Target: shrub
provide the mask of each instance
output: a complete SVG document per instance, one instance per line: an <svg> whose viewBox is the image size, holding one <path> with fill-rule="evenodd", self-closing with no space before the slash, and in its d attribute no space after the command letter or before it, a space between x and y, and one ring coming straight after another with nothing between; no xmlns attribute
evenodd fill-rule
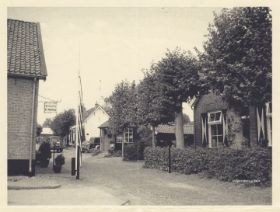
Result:
<svg viewBox="0 0 280 212"><path fill-rule="evenodd" d="M56 156L55 161L55 165L60 166L64 165L65 163L65 157L61 154L60 154Z"/></svg>
<svg viewBox="0 0 280 212"><path fill-rule="evenodd" d="M143 160L144 158L144 150L145 146L143 142L138 142L140 143L126 144L125 143L124 150L124 156L123 160Z"/></svg>
<svg viewBox="0 0 280 212"><path fill-rule="evenodd" d="M46 142L43 142L40 146L38 152L36 154L36 160L40 161L40 163L41 167L45 167L45 168L47 167L49 163L49 159L51 158L51 150L50 143Z"/></svg>
<svg viewBox="0 0 280 212"><path fill-rule="evenodd" d="M55 159L55 165L53 167L54 172L56 173L60 173L62 168L62 165L66 164L65 163L65 157L61 154L59 154Z"/></svg>
<svg viewBox="0 0 280 212"><path fill-rule="evenodd" d="M230 149L224 150L219 152L215 155L213 160L208 162L207 176L211 177L215 177L221 180L226 181L230 181L239 180L243 181L261 185L271 185L272 161L272 156L271 149L265 148L251 148L253 149L234 150Z"/></svg>
<svg viewBox="0 0 280 212"><path fill-rule="evenodd" d="M171 148L171 170L177 172L187 174L195 174L203 171L208 177L214 177L220 180L229 181L241 180L241 182L257 182L254 184L265 185L271 185L271 172L272 168L271 159L271 149L265 148L251 148L240 150L236 150L228 148L215 149L201 148L194 149L192 148L188 148L183 150L179 149ZM144 150L144 156L145 162L144 167L149 168L154 168L167 171L168 169L168 148L162 148L158 147L154 148L149 147Z"/></svg>

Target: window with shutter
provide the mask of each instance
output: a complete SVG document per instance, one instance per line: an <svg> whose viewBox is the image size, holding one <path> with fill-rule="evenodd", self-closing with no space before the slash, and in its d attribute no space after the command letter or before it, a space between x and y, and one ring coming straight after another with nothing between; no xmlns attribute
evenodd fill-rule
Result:
<svg viewBox="0 0 280 212"><path fill-rule="evenodd" d="M217 111L213 112L208 112L208 130L209 146L210 148L214 147L223 146L223 139L224 141L223 134L222 115L222 111Z"/></svg>
<svg viewBox="0 0 280 212"><path fill-rule="evenodd" d="M272 104L273 103L269 102L265 104L266 108L266 113L267 129L267 134L268 146L272 146Z"/></svg>

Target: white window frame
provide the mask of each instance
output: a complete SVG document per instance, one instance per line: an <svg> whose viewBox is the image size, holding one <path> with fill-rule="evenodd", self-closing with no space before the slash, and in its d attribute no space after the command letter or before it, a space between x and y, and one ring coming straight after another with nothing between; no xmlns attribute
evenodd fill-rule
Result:
<svg viewBox="0 0 280 212"><path fill-rule="evenodd" d="M122 143L123 139L123 136L117 136L116 139L116 143Z"/></svg>
<svg viewBox="0 0 280 212"><path fill-rule="evenodd" d="M270 109L269 105L273 103L272 102L268 102L265 104L266 110L266 116L267 128L267 132L268 146L270 146L271 148L272 144L272 125L271 127L272 119L272 110L270 112L269 107ZM272 108L272 104L271 107Z"/></svg>
<svg viewBox="0 0 280 212"><path fill-rule="evenodd" d="M133 143L133 128L127 128L125 132L124 133L124 143Z"/></svg>
<svg viewBox="0 0 280 212"><path fill-rule="evenodd" d="M217 125L222 125L222 111L218 110L220 111L212 111L207 113L207 115L208 121L207 119L208 125L208 134L209 148L212 148L213 147L212 142L212 126ZM220 113L220 115L219 120L211 121L210 122L210 118L211 114L217 114L215 113ZM218 142L216 146L217 148L218 146ZM220 135L223 136L223 134ZM217 136L219 136L218 134Z"/></svg>
<svg viewBox="0 0 280 212"><path fill-rule="evenodd" d="M222 111L212 111L214 112L209 112L207 113L208 117L207 116L208 120L208 125L211 124L209 125L214 124L222 124ZM220 113L220 115L219 120L211 121L210 122L210 118L211 114L218 114L216 113Z"/></svg>

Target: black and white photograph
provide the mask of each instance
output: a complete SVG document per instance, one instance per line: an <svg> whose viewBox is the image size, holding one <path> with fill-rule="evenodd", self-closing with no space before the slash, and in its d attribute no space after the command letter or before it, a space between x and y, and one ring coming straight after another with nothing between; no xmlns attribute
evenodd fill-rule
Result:
<svg viewBox="0 0 280 212"><path fill-rule="evenodd" d="M68 7L7 6L6 29L7 44L5 48L7 56L6 84L7 101L6 135L7 150L7 206L212 206L272 206L272 190L276 179L272 178L272 150L274 146L272 107L272 27L274 9L268 6L254 6L176 7L160 6Z"/></svg>

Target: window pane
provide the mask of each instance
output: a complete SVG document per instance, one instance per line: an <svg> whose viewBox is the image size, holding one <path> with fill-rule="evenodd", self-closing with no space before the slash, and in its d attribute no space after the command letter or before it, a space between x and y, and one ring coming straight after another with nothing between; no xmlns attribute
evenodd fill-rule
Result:
<svg viewBox="0 0 280 212"><path fill-rule="evenodd" d="M211 122L209 123L214 122L220 122L221 114L221 112L209 112L211 113L207 113L209 114L208 118L208 122Z"/></svg>
<svg viewBox="0 0 280 212"><path fill-rule="evenodd" d="M211 128L211 135L213 136L217 135L217 132L216 125L212 125Z"/></svg>
<svg viewBox="0 0 280 212"><path fill-rule="evenodd" d="M217 126L217 135L222 135L223 133L223 128L222 124L215 125Z"/></svg>
<svg viewBox="0 0 280 212"><path fill-rule="evenodd" d="M219 143L223 143L223 136L218 136L217 139Z"/></svg>
<svg viewBox="0 0 280 212"><path fill-rule="evenodd" d="M210 121L214 121L215 119L215 115L216 114L212 113L210 115Z"/></svg>
<svg viewBox="0 0 280 212"><path fill-rule="evenodd" d="M221 113L220 112L216 113L216 115L215 120L218 121L220 120Z"/></svg>
<svg viewBox="0 0 280 212"><path fill-rule="evenodd" d="M212 136L212 147L217 147L217 143L216 136Z"/></svg>

